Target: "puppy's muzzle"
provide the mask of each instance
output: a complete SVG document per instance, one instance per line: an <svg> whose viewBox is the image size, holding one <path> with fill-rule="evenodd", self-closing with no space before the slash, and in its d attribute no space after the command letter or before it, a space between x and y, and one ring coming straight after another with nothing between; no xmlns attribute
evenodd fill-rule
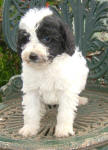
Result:
<svg viewBox="0 0 108 150"><path fill-rule="evenodd" d="M36 62L39 58L36 54L32 52L31 54L30 52L29 58L31 61Z"/></svg>
<svg viewBox="0 0 108 150"><path fill-rule="evenodd" d="M27 60L26 61L34 63L46 63L48 59L48 58L42 55L39 55L33 52L32 51L29 55Z"/></svg>

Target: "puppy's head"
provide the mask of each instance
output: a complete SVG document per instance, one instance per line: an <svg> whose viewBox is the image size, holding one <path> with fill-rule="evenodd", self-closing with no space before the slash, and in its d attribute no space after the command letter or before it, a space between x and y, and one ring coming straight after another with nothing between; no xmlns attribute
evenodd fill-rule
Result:
<svg viewBox="0 0 108 150"><path fill-rule="evenodd" d="M30 9L21 19L19 25L18 37L17 46L18 53L21 55L22 61L26 62L32 64L30 63L38 64L42 64L48 62L52 62L54 58L58 56L58 55L62 55L63 53L67 53L68 55L72 55L74 52L74 42L72 33L67 24L66 24L58 17L48 8L43 8L39 9L35 8L34 9Z"/></svg>

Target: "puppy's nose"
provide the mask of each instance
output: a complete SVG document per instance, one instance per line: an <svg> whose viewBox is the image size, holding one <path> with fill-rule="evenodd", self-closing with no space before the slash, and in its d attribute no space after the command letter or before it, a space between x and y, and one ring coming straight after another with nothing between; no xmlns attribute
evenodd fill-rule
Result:
<svg viewBox="0 0 108 150"><path fill-rule="evenodd" d="M38 58L38 56L34 53L30 53L29 59L33 61L36 61Z"/></svg>

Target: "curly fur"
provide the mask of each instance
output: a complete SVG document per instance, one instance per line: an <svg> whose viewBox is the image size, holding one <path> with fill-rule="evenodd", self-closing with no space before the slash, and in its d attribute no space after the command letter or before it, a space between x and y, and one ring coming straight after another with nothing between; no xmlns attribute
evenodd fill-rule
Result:
<svg viewBox="0 0 108 150"><path fill-rule="evenodd" d="M52 11L48 8L43 8L39 9L35 8L29 10L21 19L19 26L18 43L17 41L18 46L18 50L21 54L22 62L22 74L23 86L22 90L24 93L22 105L23 105L24 125L22 129L18 132L24 136L31 136L37 134L40 126L40 121L42 117L45 113L45 104L52 105L58 104L59 105L58 109L57 122L55 133L56 137L66 137L74 134L73 125L75 117L75 113L79 104L86 104L87 100L79 97L79 95L85 87L88 74L89 70L86 64L86 60L82 55L78 48L75 48L74 43L73 36L67 25L60 19L54 15Z"/></svg>

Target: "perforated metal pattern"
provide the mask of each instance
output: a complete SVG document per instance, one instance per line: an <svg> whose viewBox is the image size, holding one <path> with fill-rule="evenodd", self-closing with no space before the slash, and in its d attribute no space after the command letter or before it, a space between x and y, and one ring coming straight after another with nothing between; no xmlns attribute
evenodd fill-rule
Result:
<svg viewBox="0 0 108 150"><path fill-rule="evenodd" d="M57 111L56 107L47 107L47 112L45 116L41 121L41 126L38 135L36 136L31 137L27 138L26 139L19 135L18 134L18 130L23 126L22 111L21 102L21 98L16 99L10 100L0 105L0 135L8 139L15 140L29 140L33 142L36 140L36 141L40 143L40 145L43 144L39 141L44 140L42 141L47 140L47 141L52 140L59 140L54 137L55 126L56 124L56 117ZM78 109L78 112L75 121L74 125L74 129L76 133L76 134L75 138L74 136L69 137L69 141L68 141L68 137L67 140L69 143L70 142L70 138L72 138L73 146L74 148L75 144L76 142L78 147L78 142L80 142L79 147L80 149L83 145L83 147L86 147L88 143L86 142L85 146L80 140L82 139L77 140L77 143L75 140L76 137L85 136L85 135L94 133L99 129L108 126L108 94L104 94L93 92L87 92L83 94L85 95L89 98L89 102L88 104L84 106L80 106ZM53 146L57 145L57 143L56 142ZM64 144L65 143L60 144L63 146ZM98 143L100 141L97 141L97 142ZM88 138L89 137L85 138L88 139ZM91 142L89 141L88 141L89 143ZM60 139L63 140L65 139ZM98 135L97 138L98 139Z"/></svg>

